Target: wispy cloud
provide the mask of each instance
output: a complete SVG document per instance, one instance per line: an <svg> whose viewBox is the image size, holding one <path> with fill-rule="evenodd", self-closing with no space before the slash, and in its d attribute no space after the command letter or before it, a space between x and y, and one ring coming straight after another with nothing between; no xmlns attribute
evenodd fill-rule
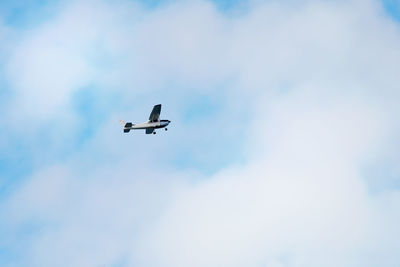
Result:
<svg viewBox="0 0 400 267"><path fill-rule="evenodd" d="M136 2L79 1L71 3L61 2L53 15L33 28L23 29L11 26L0 27L1 38L7 46L1 46L5 72L4 84L10 93L4 101L2 156L11 155L0 174L8 188L0 207L2 246L8 254L0 254L0 264L14 266L236 266L394 266L398 263L400 204L398 181L400 174L397 164L400 155L393 147L399 144L400 125L398 121L400 42L399 25L390 20L377 1L286 1L250 2L246 4L246 12L227 12L208 1L168 2L151 8ZM120 117L146 120L151 104L164 103L163 115L174 121L168 133L150 137L138 132L124 136L116 122ZM16 181L10 169L27 168ZM29 163L19 164L24 157Z"/></svg>

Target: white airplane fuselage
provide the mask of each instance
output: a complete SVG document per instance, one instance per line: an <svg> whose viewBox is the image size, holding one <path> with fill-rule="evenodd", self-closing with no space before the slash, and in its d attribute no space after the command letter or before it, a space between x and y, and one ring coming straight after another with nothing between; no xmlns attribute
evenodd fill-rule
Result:
<svg viewBox="0 0 400 267"><path fill-rule="evenodd" d="M136 124L133 124L129 129L133 130L138 129L144 129L153 128L157 129L159 128L163 128L169 125L170 121L166 120L160 120L162 121L152 122L148 122ZM127 128L129 127L125 127Z"/></svg>
<svg viewBox="0 0 400 267"><path fill-rule="evenodd" d="M152 111L147 122L136 124L135 124L131 122L125 122L121 120L120 121L120 122L123 127L123 132L129 134L130 130L134 130L145 129L146 134L156 134L155 128L156 129L163 128L168 129L165 127L169 125L171 121L167 120L160 120L161 106L161 104L159 104L154 106Z"/></svg>

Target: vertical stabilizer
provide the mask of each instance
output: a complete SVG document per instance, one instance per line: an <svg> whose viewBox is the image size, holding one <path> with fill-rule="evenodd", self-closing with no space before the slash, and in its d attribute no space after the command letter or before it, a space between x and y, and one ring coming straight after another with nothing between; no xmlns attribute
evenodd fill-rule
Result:
<svg viewBox="0 0 400 267"><path fill-rule="evenodd" d="M119 120L120 123L123 127L124 133L128 133L131 129L131 128L133 125L133 123L131 122L126 122L122 120Z"/></svg>

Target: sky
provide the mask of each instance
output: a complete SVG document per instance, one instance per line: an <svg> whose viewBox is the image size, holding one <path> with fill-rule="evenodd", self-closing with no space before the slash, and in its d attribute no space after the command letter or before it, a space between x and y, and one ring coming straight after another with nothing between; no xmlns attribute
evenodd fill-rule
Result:
<svg viewBox="0 0 400 267"><path fill-rule="evenodd" d="M398 266L400 261L400 165L400 108L398 104L400 99L400 2L395 0L251 0L215 1L203 0L183 1L79 0L70 1L26 0L22 1L2 1L0 5L0 199L0 266L250 266L261 267ZM156 135L146 135L141 130L124 134L118 120L142 122L147 119L153 105L163 104L161 118L172 120L168 132L159 129Z"/></svg>

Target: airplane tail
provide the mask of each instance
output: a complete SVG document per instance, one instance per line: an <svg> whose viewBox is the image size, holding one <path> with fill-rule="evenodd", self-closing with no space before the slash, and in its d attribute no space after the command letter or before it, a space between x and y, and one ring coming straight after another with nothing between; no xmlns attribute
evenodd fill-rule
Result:
<svg viewBox="0 0 400 267"><path fill-rule="evenodd" d="M124 129L123 128L124 133L129 133L131 129L129 128L132 127L134 124L131 122L126 122L122 120L119 120L120 124L122 125Z"/></svg>

